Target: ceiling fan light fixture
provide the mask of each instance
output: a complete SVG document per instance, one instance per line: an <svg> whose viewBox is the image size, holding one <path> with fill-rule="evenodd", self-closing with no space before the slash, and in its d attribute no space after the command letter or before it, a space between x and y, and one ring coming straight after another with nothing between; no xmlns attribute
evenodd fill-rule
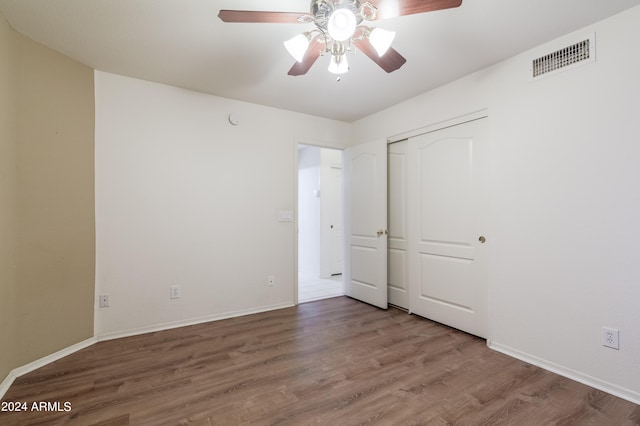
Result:
<svg viewBox="0 0 640 426"><path fill-rule="evenodd" d="M319 57L328 53L331 57L330 71L343 73L349 70L344 54L354 46L386 72L391 74L408 61L390 46L394 33L368 27L363 21L374 21L401 16L418 14L459 7L464 0L311 0L309 13L274 11L220 9L218 16L223 22L236 23L271 23L294 24L314 24L315 28L285 42L285 46L296 61L287 74L297 76L306 74Z"/></svg>
<svg viewBox="0 0 640 426"><path fill-rule="evenodd" d="M342 55L332 55L330 63L328 69L328 71L334 74L343 74L347 72L349 68L346 56Z"/></svg>
<svg viewBox="0 0 640 426"><path fill-rule="evenodd" d="M328 33L334 40L341 41L348 40L353 34L356 28L357 24L355 15L350 9L341 8L336 10L330 15L327 26Z"/></svg>
<svg viewBox="0 0 640 426"><path fill-rule="evenodd" d="M309 39L306 33L301 33L283 43L285 47L291 56L298 62L302 62L305 54L309 46Z"/></svg>
<svg viewBox="0 0 640 426"><path fill-rule="evenodd" d="M369 35L369 40L371 44L377 52L379 57L382 57L387 51L391 45L395 37L396 32L386 30L379 28L374 28Z"/></svg>

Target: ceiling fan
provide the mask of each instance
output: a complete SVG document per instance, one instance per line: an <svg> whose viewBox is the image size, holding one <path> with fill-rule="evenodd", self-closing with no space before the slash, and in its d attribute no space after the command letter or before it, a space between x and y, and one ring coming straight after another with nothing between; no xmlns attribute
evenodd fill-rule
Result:
<svg viewBox="0 0 640 426"><path fill-rule="evenodd" d="M294 76L306 74L319 57L328 52L331 56L329 71L335 74L343 74L349 70L346 54L354 46L361 51L388 73L395 71L405 63L406 59L390 46L395 36L395 32L367 26L362 21L372 21L457 7L461 5L461 0L311 0L310 13L231 10L220 10L218 16L223 22L240 23L288 23L315 24L315 28L298 35L283 43L296 62L287 74Z"/></svg>

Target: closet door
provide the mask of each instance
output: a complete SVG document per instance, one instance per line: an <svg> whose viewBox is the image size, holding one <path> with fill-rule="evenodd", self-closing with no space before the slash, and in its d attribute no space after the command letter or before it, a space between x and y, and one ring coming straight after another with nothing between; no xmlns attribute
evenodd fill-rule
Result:
<svg viewBox="0 0 640 426"><path fill-rule="evenodd" d="M409 272L411 312L481 337L487 337L487 288L485 250L489 242L483 232L484 221L483 217L485 201L483 189L486 142L486 119L481 119L425 134L409 139L408 154L408 170Z"/></svg>
<svg viewBox="0 0 640 426"><path fill-rule="evenodd" d="M407 215L407 158L408 140L398 142L388 145L388 223L389 227L388 244L388 295L389 303L405 309L409 309L409 295L407 285L408 265L407 258L408 254Z"/></svg>

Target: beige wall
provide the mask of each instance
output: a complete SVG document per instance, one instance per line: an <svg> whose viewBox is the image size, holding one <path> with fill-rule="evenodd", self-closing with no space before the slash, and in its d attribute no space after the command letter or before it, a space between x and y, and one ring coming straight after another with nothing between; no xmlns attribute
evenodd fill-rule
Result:
<svg viewBox="0 0 640 426"><path fill-rule="evenodd" d="M93 302L95 276L94 185L94 111L93 70L17 34L2 20L0 30L0 83L3 95L0 104L2 128L2 167L13 171L1 183L0 232L7 235L12 244L2 249L0 265L16 266L2 269L2 292L8 296L0 304L3 313L0 340L3 348L0 369L0 377L4 377L10 370L93 336ZM4 86L10 87L11 96L4 96Z"/></svg>
<svg viewBox="0 0 640 426"><path fill-rule="evenodd" d="M16 139L15 118L15 108L13 91L15 72L12 66L13 60L13 33L4 20L0 17L0 349L0 380L2 380L11 369L13 360L9 349L15 341L13 323L16 292L17 287L13 256L15 247L14 238L15 213L16 165L14 160L16 156L15 143Z"/></svg>

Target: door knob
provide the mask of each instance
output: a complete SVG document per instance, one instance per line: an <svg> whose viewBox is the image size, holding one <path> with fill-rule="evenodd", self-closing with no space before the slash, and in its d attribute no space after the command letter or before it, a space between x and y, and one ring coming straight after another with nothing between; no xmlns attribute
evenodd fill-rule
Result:
<svg viewBox="0 0 640 426"><path fill-rule="evenodd" d="M480 243L484 243L486 242L486 238L484 236L480 236L478 240L479 240Z"/></svg>
<svg viewBox="0 0 640 426"><path fill-rule="evenodd" d="M382 230L384 229L380 229L376 231L377 236L379 237L383 235L385 235L389 232L386 229Z"/></svg>

